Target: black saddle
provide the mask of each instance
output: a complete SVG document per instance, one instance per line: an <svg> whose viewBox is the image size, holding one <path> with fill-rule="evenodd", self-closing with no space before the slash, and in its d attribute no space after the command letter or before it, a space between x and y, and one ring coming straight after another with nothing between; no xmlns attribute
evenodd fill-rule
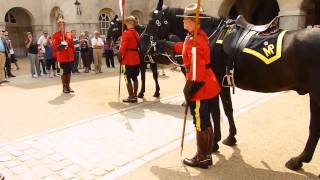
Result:
<svg viewBox="0 0 320 180"><path fill-rule="evenodd" d="M236 20L235 23L240 27L241 27L245 29L249 29L253 31L260 32L265 32L270 30L271 29L278 29L279 27L279 16L275 17L270 23L263 25L254 25L248 22L243 15L239 15Z"/></svg>
<svg viewBox="0 0 320 180"><path fill-rule="evenodd" d="M245 48L252 36L258 35L262 36L266 36L278 31L279 29L279 16L275 17L270 23L263 25L259 25L257 26L250 23L245 19L243 15L239 15L236 20L235 23L236 26L228 36L224 38L223 45L224 51L230 56L234 57L235 56L239 53Z"/></svg>

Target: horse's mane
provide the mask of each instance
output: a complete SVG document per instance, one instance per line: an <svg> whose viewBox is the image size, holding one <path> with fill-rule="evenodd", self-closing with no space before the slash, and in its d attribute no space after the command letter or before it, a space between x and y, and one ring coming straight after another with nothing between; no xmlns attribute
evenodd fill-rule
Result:
<svg viewBox="0 0 320 180"><path fill-rule="evenodd" d="M184 9L180 8L174 8L166 7L168 8L164 9L164 13L168 21L172 23L173 25L170 26L170 32L174 32L172 33L176 35L181 39L184 39L188 31L184 30L183 23L183 18L178 17L175 15L182 15L184 13Z"/></svg>
<svg viewBox="0 0 320 180"><path fill-rule="evenodd" d="M172 26L170 26L170 32L173 32L173 34L177 35L179 38L184 39L187 33L183 26L183 18L175 16L184 14L184 9L180 8L171 8L169 7L164 10L165 15L167 19L170 23L175 24ZM206 15L207 17L211 17L210 18L201 20L201 27L203 31L205 31L208 36L210 36L215 30L218 26L220 21L220 18L215 17Z"/></svg>

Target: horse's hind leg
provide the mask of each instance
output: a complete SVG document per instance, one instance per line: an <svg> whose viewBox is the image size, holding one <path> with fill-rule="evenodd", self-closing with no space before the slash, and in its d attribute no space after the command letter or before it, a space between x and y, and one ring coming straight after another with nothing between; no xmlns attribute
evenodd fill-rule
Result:
<svg viewBox="0 0 320 180"><path fill-rule="evenodd" d="M233 109L231 97L230 90L230 88L223 87L221 90L220 95L220 96L223 106L226 117L227 116L229 124L229 133L228 137L224 140L223 139L223 144L230 146L231 146L235 145L237 141L235 137L236 133L237 135L237 130L235 124L233 114Z"/></svg>
<svg viewBox="0 0 320 180"><path fill-rule="evenodd" d="M213 122L213 136L212 151L213 153L218 152L219 147L218 143L221 139L221 135L220 118L220 109L219 100L219 96L216 96L212 102L211 106L210 107L211 115Z"/></svg>
<svg viewBox="0 0 320 180"><path fill-rule="evenodd" d="M156 90L153 96L153 97L157 97L157 99L160 95L160 91L159 93L160 89L160 87L158 81L158 77L157 64L155 63L151 63L150 65L151 71L152 69L153 78L155 82L156 88Z"/></svg>
<svg viewBox="0 0 320 180"><path fill-rule="evenodd" d="M286 167L292 170L296 171L300 169L303 165L303 163L309 163L312 159L314 153L320 136L320 92L318 96L316 96L310 95L310 112L311 118L309 128L309 136L304 151L298 156L291 159L286 163Z"/></svg>
<svg viewBox="0 0 320 180"><path fill-rule="evenodd" d="M142 98L144 97L145 87L145 77L146 69L146 65L145 63L141 63L140 67L141 77L141 89L138 95L138 98Z"/></svg>

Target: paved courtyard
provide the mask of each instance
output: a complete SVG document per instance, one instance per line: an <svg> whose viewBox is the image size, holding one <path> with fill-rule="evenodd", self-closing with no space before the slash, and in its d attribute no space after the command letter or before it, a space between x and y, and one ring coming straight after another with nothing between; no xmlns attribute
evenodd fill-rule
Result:
<svg viewBox="0 0 320 180"><path fill-rule="evenodd" d="M183 109L181 105L184 97L179 93L183 82L182 74L166 69L167 76L160 79L162 98L158 99L152 98L153 84L150 73L147 74L149 78L146 98L135 105L125 105L117 101L117 70L106 70L103 75L95 76L91 74L74 76L73 88L77 91L73 96L60 94L61 89L59 79L49 79L44 77L39 79L31 79L27 74L22 74L0 90L1 97L5 97L0 104L5 110L0 122L4 130L1 135L0 156L0 171L9 179L35 180L40 179L114 179L118 178L129 179L199 179L210 179L216 177L220 179L238 179L236 175L245 174L248 169L240 169L241 164L237 159L232 165L224 163L215 164L215 174L206 173L200 170L187 168L189 174L185 174L179 160L180 157L177 152L181 135ZM285 171L277 165L285 162L286 158L296 154L304 146L308 124L299 125L303 122L307 122L307 105L305 97L297 98L302 107L294 110L303 114L304 121L274 124L280 114L282 118L292 118L292 116L285 115L292 110L287 108L285 112L276 111L275 115L270 109L278 109L286 104L294 101L284 101L277 102L279 97L292 100L296 95L292 93L266 94L237 90L233 98L236 120L239 130L240 141L239 146L232 151L221 145L222 154L217 156L222 162L227 162L221 159L231 158L234 153L236 159L240 157L240 148L245 156L249 152L253 154L242 161L249 161L253 167L261 167L251 160L258 160L260 155L258 151L252 151L253 142L263 147L262 151L274 151L272 147L278 147L274 138L277 134L259 135L260 130L255 128L265 122L264 118L273 117L268 126L264 124L267 133L281 131L277 128L269 129L269 125L284 127L289 126L294 133L297 127L301 126L304 133L295 141L288 139L288 149L282 149L274 155L279 161L274 168ZM312 173L301 176L294 176L289 173L278 176L260 173L256 171L248 171L251 176L240 176L240 179L257 179L266 178L270 175L271 179L285 179L285 175L291 175L292 179L304 177L313 178ZM186 144L184 156L190 155L195 152L194 137L194 129L189 117L186 133ZM318 150L310 166L313 173L319 169L319 161ZM256 116L252 109L265 107L263 113ZM222 172L228 172L223 167L238 170L228 176ZM227 121L222 117L224 132L224 137L226 134ZM261 162L268 167L269 161ZM284 137L275 137L282 142ZM121 97L125 97L126 93L122 91ZM218 167L220 174L216 175ZM167 167L176 167L171 169Z"/></svg>

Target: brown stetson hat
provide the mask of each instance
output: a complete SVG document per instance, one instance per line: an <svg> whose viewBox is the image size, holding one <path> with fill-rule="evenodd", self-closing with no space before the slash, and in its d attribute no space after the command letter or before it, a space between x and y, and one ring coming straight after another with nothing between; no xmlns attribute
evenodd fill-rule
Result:
<svg viewBox="0 0 320 180"><path fill-rule="evenodd" d="M135 26L136 24L137 26L137 20L134 16L130 15L132 16L127 16L129 17L125 18L124 23L131 22L133 22Z"/></svg>
<svg viewBox="0 0 320 180"><path fill-rule="evenodd" d="M178 17L183 17L196 18L197 5L198 7L197 3L193 3L189 4L189 5L185 7L184 12L184 14L182 15L175 15ZM203 8L200 5L200 11L199 18L211 18L209 17L208 17L203 14L204 12Z"/></svg>

